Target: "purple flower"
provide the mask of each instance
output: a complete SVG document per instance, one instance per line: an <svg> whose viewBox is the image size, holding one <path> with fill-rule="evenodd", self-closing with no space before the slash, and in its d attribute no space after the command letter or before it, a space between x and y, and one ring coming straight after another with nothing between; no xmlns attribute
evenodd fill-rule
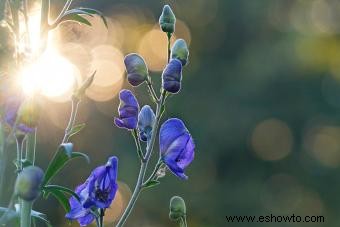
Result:
<svg viewBox="0 0 340 227"><path fill-rule="evenodd" d="M111 156L106 165L100 166L93 170L91 174L88 178L85 183L77 187L75 191L80 198L80 203L75 197L71 197L69 201L71 208L70 212L66 214L66 218L73 220L77 220L81 226L85 226L93 222L95 218L94 214L91 211L91 209L104 209L109 207L114 199L118 186L116 182L117 178L117 172L118 160L115 156Z"/></svg>
<svg viewBox="0 0 340 227"><path fill-rule="evenodd" d="M182 62L177 59L171 59L169 63L164 70L162 74L162 85L165 90L171 93L178 93L181 88L182 72Z"/></svg>
<svg viewBox="0 0 340 227"><path fill-rule="evenodd" d="M138 102L136 98L132 93L131 91L125 89L120 92L119 96L120 100L120 104L118 109L119 115L119 117L114 119L115 125L121 128L131 129L135 129L137 126L138 118L139 106Z"/></svg>
<svg viewBox="0 0 340 227"><path fill-rule="evenodd" d="M174 174L182 179L187 179L188 177L184 173L184 169L193 161L194 157L194 153L195 145L191 136L184 124L180 119L172 118L163 123L160 130L160 150L161 156L163 161L167 166Z"/></svg>
<svg viewBox="0 0 340 227"><path fill-rule="evenodd" d="M148 70L145 62L143 58L137 54L133 53L128 55L124 58L124 63L126 68L128 81L133 86L138 86L147 80L148 74Z"/></svg>
<svg viewBox="0 0 340 227"><path fill-rule="evenodd" d="M76 220L79 222L80 226L86 226L90 224L94 221L95 217L96 216L92 213L90 208L84 208L81 202L80 202L74 197L70 197L69 201L71 208L70 212L65 215L66 218L72 220ZM88 193L87 187L88 183L88 181L87 180L84 184L80 185L76 188L75 193L77 193L81 200L81 201L84 200Z"/></svg>
<svg viewBox="0 0 340 227"><path fill-rule="evenodd" d="M26 102L27 103L24 102L22 97L16 96L12 96L8 98L7 99L5 103L5 110L4 119L6 123L13 127L16 125L16 129L17 129L24 133L32 133L34 130L34 121L36 121L35 117L33 113L35 107ZM19 113L21 110L21 115L19 118Z"/></svg>

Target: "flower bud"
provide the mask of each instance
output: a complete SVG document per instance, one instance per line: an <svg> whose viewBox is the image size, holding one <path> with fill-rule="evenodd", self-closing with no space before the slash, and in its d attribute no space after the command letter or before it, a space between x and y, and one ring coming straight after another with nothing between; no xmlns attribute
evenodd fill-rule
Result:
<svg viewBox="0 0 340 227"><path fill-rule="evenodd" d="M144 106L143 106L138 116L138 128L140 136L140 139L145 142L146 142L151 135L155 119L155 115L153 111L150 106L146 105Z"/></svg>
<svg viewBox="0 0 340 227"><path fill-rule="evenodd" d="M174 44L171 51L171 58L173 59L177 59L182 62L182 66L185 66L188 62L189 52L188 47L185 41L186 40L181 39L177 39Z"/></svg>
<svg viewBox="0 0 340 227"><path fill-rule="evenodd" d="M129 82L132 86L138 86L144 82L147 78L148 74L148 70L146 64L144 60L140 55L133 53L128 55L127 55L124 60L125 65L127 73L127 77Z"/></svg>
<svg viewBox="0 0 340 227"><path fill-rule="evenodd" d="M177 196L173 196L170 201L170 207L169 218L172 220L178 220L183 217L185 217L186 213L186 207L185 202L181 197Z"/></svg>
<svg viewBox="0 0 340 227"><path fill-rule="evenodd" d="M175 59L171 59L169 63L164 70L162 74L162 83L163 89L171 93L178 93L181 87L182 73L182 64L179 60Z"/></svg>
<svg viewBox="0 0 340 227"><path fill-rule="evenodd" d="M171 7L168 5L164 5L162 13L159 19L159 23L162 30L162 31L167 33L170 34L174 33L175 29L176 18L173 12L172 11Z"/></svg>
<svg viewBox="0 0 340 227"><path fill-rule="evenodd" d="M15 187L15 194L17 195L24 200L28 201L32 201L36 199L39 196L40 192L40 187L43 179L44 173L39 167L34 166L30 166L25 168L19 174L16 180Z"/></svg>

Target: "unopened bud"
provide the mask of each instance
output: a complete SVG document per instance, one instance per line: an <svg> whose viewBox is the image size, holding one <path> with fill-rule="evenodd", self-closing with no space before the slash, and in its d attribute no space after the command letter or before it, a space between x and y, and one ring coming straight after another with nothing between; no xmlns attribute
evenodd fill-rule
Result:
<svg viewBox="0 0 340 227"><path fill-rule="evenodd" d="M172 220L178 220L181 218L185 217L186 213L186 207L185 202L182 198L178 196L175 196L171 198L170 203L170 207L169 218Z"/></svg>
<svg viewBox="0 0 340 227"><path fill-rule="evenodd" d="M24 168L19 174L16 180L15 187L15 194L17 195L24 200L28 201L32 201L36 199L39 196L40 192L40 187L43 179L44 173L39 167L34 166L31 166Z"/></svg>
<svg viewBox="0 0 340 227"><path fill-rule="evenodd" d="M176 59L177 59L182 62L182 66L185 66L188 62L189 52L187 44L184 39L177 39L174 44L171 51L171 58Z"/></svg>
<svg viewBox="0 0 340 227"><path fill-rule="evenodd" d="M124 60L125 65L127 73L127 77L129 82L132 86L138 86L147 80L148 74L148 70L145 62L143 58L137 54L133 53L128 55L127 55Z"/></svg>
<svg viewBox="0 0 340 227"><path fill-rule="evenodd" d="M170 34L174 33L175 29L176 18L170 6L168 5L164 5L162 13L159 19L159 24L163 32Z"/></svg>

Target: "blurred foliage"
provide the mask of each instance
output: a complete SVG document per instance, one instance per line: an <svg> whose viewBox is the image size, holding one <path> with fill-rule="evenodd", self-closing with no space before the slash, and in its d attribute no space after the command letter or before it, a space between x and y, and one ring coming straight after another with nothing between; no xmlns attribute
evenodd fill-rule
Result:
<svg viewBox="0 0 340 227"><path fill-rule="evenodd" d="M339 179L340 151L340 30L339 15L340 3L336 0L214 0L158 1L114 0L80 1L74 3L102 10L108 18L126 14L138 18L150 27L158 17L163 4L168 3L172 5L177 18L185 22L191 32L190 62L184 73L183 88L180 94L172 97L168 103L165 118L178 116L185 121L197 144L196 158L188 170L189 181L183 182L168 174L160 186L143 193L126 226L176 226L168 220L168 201L174 195L179 195L186 200L189 226L209 227L222 226L249 226L249 223L226 223L225 215L290 215L325 215L326 223L313 226L338 226L340 222L338 215L340 208L340 183ZM97 103L88 99L83 101L79 113L87 116L87 126L81 133L73 138L76 148L90 155L91 161L90 166L79 162L66 169L58 180L63 185L76 186L88 175L91 169L113 154L119 157L119 179L133 188L138 170L138 164L132 138L124 131L113 126L113 117L116 113L118 102L116 98L110 101ZM46 117L40 124L39 132L41 139L38 146L38 165L45 167L63 133L62 127L56 128L48 124L50 120ZM36 210L46 211L54 226L68 226L61 207L56 207L56 202L52 199L48 202L38 201ZM121 47L123 54L137 51L137 47L126 44L141 39L131 28ZM143 87L136 89L141 103L150 103ZM63 113L68 112L69 104L53 104L56 112ZM268 226L309 226L301 224L282 224L268 224ZM160 72L153 72L153 80L159 81ZM0 45L1 60L7 49ZM285 153L273 156L271 151ZM252 226L263 226L255 222Z"/></svg>

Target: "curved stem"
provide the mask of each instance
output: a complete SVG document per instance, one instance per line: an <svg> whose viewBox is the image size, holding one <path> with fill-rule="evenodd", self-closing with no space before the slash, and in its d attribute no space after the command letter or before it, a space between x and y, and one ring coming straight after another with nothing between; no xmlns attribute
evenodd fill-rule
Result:
<svg viewBox="0 0 340 227"><path fill-rule="evenodd" d="M148 144L146 153L145 158L142 162L141 165L135 188L131 198L127 206L116 227L122 227L126 221L132 210L136 202L143 187L143 181L152 152L156 137L160 119L162 114L162 107L163 107L166 94L166 91L162 91L161 97L157 105L156 116L155 122L152 131L152 133L150 141Z"/></svg>
<svg viewBox="0 0 340 227"><path fill-rule="evenodd" d="M149 92L152 97L154 102L158 102L159 100L159 99L152 85L151 79L149 76L146 82L147 82L147 84Z"/></svg>
<svg viewBox="0 0 340 227"><path fill-rule="evenodd" d="M54 27L56 26L62 17L69 8L71 5L73 0L67 0L67 1L64 6L63 8L55 20L53 21L51 26Z"/></svg>

